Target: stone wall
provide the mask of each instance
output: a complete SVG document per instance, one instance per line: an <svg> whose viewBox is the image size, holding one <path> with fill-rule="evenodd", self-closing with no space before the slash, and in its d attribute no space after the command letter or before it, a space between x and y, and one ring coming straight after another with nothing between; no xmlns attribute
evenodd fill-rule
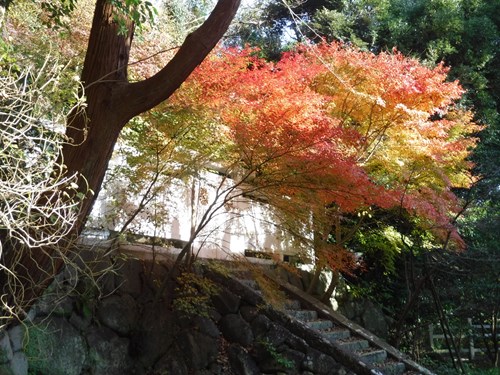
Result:
<svg viewBox="0 0 500 375"><path fill-rule="evenodd" d="M391 318L384 313L382 307L379 305L366 298L355 298L348 296L342 299L339 303L338 311L347 318L360 325L384 340L389 340L389 332L390 328L394 322Z"/></svg>
<svg viewBox="0 0 500 375"><path fill-rule="evenodd" d="M349 370L334 359L289 330L285 321L276 318L280 314L269 307L263 308L261 299L254 295L228 289L223 280L217 293L212 296L207 317L201 310L188 315L169 309L165 301L154 301L155 287L167 271L157 265L150 274L151 265L137 260L130 260L123 263L119 273L106 275L101 289L94 289L93 284L71 277L71 271L60 277L35 306L24 323L10 328L0 334L0 375L68 375L93 374L97 375L148 374L309 374L348 374Z"/></svg>

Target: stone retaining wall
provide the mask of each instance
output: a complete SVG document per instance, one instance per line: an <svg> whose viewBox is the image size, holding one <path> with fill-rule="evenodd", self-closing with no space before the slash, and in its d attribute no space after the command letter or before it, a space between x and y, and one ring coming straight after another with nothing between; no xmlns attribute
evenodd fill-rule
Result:
<svg viewBox="0 0 500 375"><path fill-rule="evenodd" d="M72 284L71 272L67 272L33 308L27 321L0 333L0 375L77 375L90 374L99 375L148 374L237 374L354 374L332 357L309 345L305 340L291 332L268 308L262 308L262 300L253 295L230 290L221 285L220 292L212 296L209 316L181 314L170 310L165 302L154 302L155 281L160 280L167 270L157 265L149 275L150 265L137 260L130 260L123 263L120 274L107 276L99 296L95 295L96 290L81 280L76 285Z"/></svg>

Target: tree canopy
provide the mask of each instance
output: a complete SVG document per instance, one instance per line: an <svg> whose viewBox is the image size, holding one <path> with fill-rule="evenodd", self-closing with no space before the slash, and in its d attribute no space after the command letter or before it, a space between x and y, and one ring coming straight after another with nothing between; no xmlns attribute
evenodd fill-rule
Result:
<svg viewBox="0 0 500 375"><path fill-rule="evenodd" d="M229 26L239 5L239 0L220 0L211 13L206 6L188 3L169 4L164 12L157 13L151 2L137 0L81 2L67 1L37 3L2 1L0 7L18 5L22 16L6 23L6 37L0 44L2 77L18 75L24 62L41 67L45 58L39 51L55 50L60 64L68 67L56 88L44 99L53 104L66 96L79 74L87 106L69 112L61 153L53 141L40 151L49 162L40 171L53 183L46 167L52 165L57 173L65 166L64 194L53 196L64 205L76 198L86 197L71 232L80 233L102 183L115 144L120 134L133 150L127 154L126 176L130 177L129 194L147 191L139 206L147 204L157 185L194 175L209 162L225 177L218 191L223 206L237 187L275 208L281 220L291 232L303 234L299 227L307 227L305 239L320 268L351 272L352 252L362 249L386 275L395 272L402 249L407 249L411 260L434 249L463 249L466 244L478 254L489 254L495 242L488 228L495 228L498 205L498 68L498 1L466 0L385 1L379 0L285 2L264 1L261 10L240 15L236 24L214 53L210 54ZM14 245L1 250L7 267L20 265L21 272L52 267L51 256L35 246L20 253ZM28 146L22 150L3 133L1 143L10 146L0 157L27 167L34 151ZM36 206L48 197L31 195ZM463 219L464 206L472 206L471 215ZM422 270L426 270L427 257L422 256ZM2 184L11 177L2 172ZM1 231L0 242L10 234ZM489 268L474 262L477 270ZM30 277L38 284L36 270ZM463 280L464 290L472 286ZM73 108L69 100L64 109ZM36 116L46 116L37 109Z"/></svg>
<svg viewBox="0 0 500 375"><path fill-rule="evenodd" d="M324 250L316 251L316 256L330 259L331 269L350 268L350 260L333 255L345 250L347 238L343 235L333 240L331 228L345 224L349 215L364 215L372 209L403 211L438 244L447 241L457 249L464 246L453 221L461 206L452 189L469 187L474 181L468 156L475 143L473 135L479 128L472 120L472 115L455 104L463 92L459 83L446 81L448 70L442 66L427 68L414 59L404 57L397 51L377 55L340 44L328 44L299 46L274 63L258 57L258 49L220 48L203 63L165 105L134 125L134 137L125 137L140 153L133 155L135 169L134 181L142 180L137 176L149 176L148 182L154 180L159 164L166 179L179 178L177 163L171 164L177 155L184 165L204 167L208 159L234 181L235 185L277 210L283 224L293 222L309 226L309 231L319 233ZM294 233L304 233L295 227ZM309 238L308 248L314 246Z"/></svg>

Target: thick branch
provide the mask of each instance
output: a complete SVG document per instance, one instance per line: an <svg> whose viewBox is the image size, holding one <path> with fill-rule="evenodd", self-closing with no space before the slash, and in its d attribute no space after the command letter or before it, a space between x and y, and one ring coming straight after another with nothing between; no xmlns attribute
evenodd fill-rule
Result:
<svg viewBox="0 0 500 375"><path fill-rule="evenodd" d="M117 99L122 103L128 103L124 114L127 120L154 107L172 95L177 88L182 84L195 68L199 65L215 46L225 33L235 15L241 0L219 0L216 6L206 21L195 31L188 35L178 52L167 65L152 77L143 81L123 85Z"/></svg>

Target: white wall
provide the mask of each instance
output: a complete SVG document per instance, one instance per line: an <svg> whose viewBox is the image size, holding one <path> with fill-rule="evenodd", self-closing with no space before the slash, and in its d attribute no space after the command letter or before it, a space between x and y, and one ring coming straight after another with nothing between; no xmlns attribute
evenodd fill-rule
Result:
<svg viewBox="0 0 500 375"><path fill-rule="evenodd" d="M265 205L243 197L234 198L217 210L210 209L211 204L220 205L225 195L217 198L216 191L218 187L229 188L234 182L228 178L222 185L222 176L206 171L199 179L185 183L178 181L170 185L166 191L147 207L136 220L133 226L134 233L144 235L188 241L190 237L192 224L198 225L207 211L213 215L208 224L195 240L194 247L201 257L205 257L225 259L229 256L237 254L243 255L245 250L264 251L274 254L280 258L284 254L295 254L295 250L290 237L278 226L273 223L274 218L271 210ZM113 218L112 196L120 193L123 186L114 185L109 191L102 189L93 210L89 222L91 227L99 227L109 230L119 230L125 219ZM128 202L125 209L129 214L137 207L140 197L134 202ZM149 218L161 211L161 220L154 226ZM242 192L238 189L230 191L233 196Z"/></svg>

